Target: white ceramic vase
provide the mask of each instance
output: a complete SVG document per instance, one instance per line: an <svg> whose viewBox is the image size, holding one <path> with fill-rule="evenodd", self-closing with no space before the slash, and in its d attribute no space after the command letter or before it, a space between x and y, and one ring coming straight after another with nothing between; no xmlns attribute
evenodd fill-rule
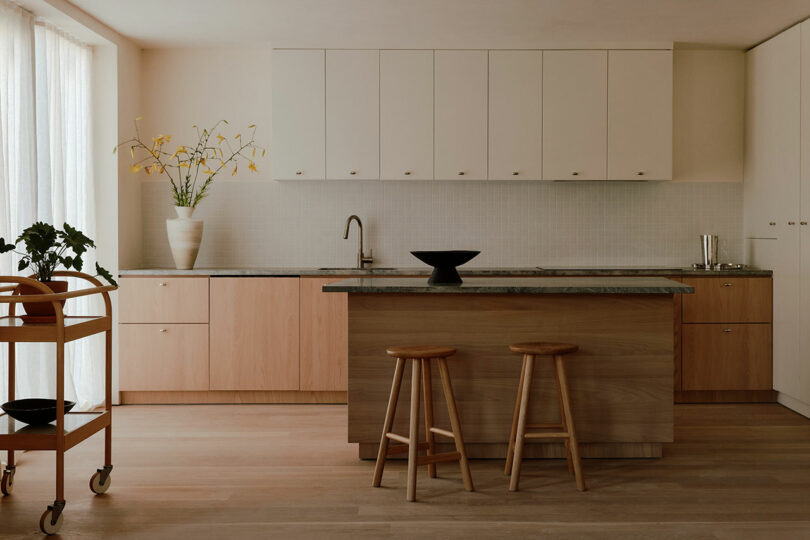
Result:
<svg viewBox="0 0 810 540"><path fill-rule="evenodd" d="M195 208L174 206L178 217L174 219L167 219L166 222L168 238L171 250L177 269L192 269L198 253L202 238L204 221L197 219L191 219Z"/></svg>

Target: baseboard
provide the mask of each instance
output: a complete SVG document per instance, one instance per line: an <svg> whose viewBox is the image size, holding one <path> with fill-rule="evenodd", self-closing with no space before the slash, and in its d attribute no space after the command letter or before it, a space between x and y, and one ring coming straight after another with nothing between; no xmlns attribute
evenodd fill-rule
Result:
<svg viewBox="0 0 810 540"><path fill-rule="evenodd" d="M663 443L580 443L580 455L584 458L660 458L663 454ZM524 457L530 459L561 459L565 457L564 447L562 443L531 443L524 446ZM498 443L466 443L465 448L470 459L504 459L506 455L507 445ZM360 459L376 459L379 443L358 443L358 453ZM437 452L448 452L456 450L452 443L438 443ZM407 458L407 454L389 456L387 459Z"/></svg>
<svg viewBox="0 0 810 540"><path fill-rule="evenodd" d="M810 419L810 404L804 402L779 391L777 401L782 405Z"/></svg>
<svg viewBox="0 0 810 540"><path fill-rule="evenodd" d="M777 392L773 390L720 390L716 391L675 391L675 403L771 403L777 401Z"/></svg>
<svg viewBox="0 0 810 540"><path fill-rule="evenodd" d="M277 404L347 404L347 392L343 391L120 391L120 401L122 405L138 404L260 404L264 403Z"/></svg>

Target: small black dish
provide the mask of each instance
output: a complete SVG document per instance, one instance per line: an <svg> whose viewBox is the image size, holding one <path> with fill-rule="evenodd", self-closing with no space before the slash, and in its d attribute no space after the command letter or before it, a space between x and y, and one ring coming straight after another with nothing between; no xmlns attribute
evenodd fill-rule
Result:
<svg viewBox="0 0 810 540"><path fill-rule="evenodd" d="M462 250L438 250L436 251L411 251L411 254L423 262L434 267L432 274L428 280L428 284L433 285L460 285L462 280L457 271L456 267L468 262L480 253L480 251Z"/></svg>
<svg viewBox="0 0 810 540"><path fill-rule="evenodd" d="M17 400L5 403L0 408L12 418L21 422L31 425L41 425L48 424L56 420L57 414L56 403L56 399L33 398ZM64 412L67 413L75 406L75 402L65 400L64 403Z"/></svg>

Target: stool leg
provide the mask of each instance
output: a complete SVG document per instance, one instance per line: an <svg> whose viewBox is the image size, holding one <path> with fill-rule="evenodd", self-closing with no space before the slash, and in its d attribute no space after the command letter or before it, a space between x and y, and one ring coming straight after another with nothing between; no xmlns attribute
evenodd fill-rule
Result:
<svg viewBox="0 0 810 540"><path fill-rule="evenodd" d="M435 454L435 439L434 434L430 431L434 424L434 417L432 397L432 377L430 359L422 359L422 375L424 391L425 419L425 428L426 440L428 444L427 455L430 456ZM437 478L437 467L435 463L430 463L428 466L429 477L433 478Z"/></svg>
<svg viewBox="0 0 810 540"><path fill-rule="evenodd" d="M567 425L569 436L569 447L572 457L574 472L577 488L580 492L586 490L579 453L578 442L576 436L574 422L571 409L568 386L564 366L564 358L558 354L555 358L555 363Z"/></svg>
<svg viewBox="0 0 810 540"><path fill-rule="evenodd" d="M438 358L440 373L452 429L456 448L460 455L460 467L466 491L475 491L472 480L461 428L461 424L455 400L448 368L446 362L446 358Z"/></svg>
<svg viewBox="0 0 810 540"><path fill-rule="evenodd" d="M420 388L421 382L420 378L421 366L421 361L415 358L412 362L412 374L411 391L409 440L408 463L407 501L411 502L416 500L417 460L419 437L419 426Z"/></svg>
<svg viewBox="0 0 810 540"><path fill-rule="evenodd" d="M526 355L525 359L524 374L524 379L521 392L521 401L519 415L510 483L510 491L517 491L519 486L520 469L521 465L525 440L526 426L528 413L529 399L531 388L534 362L535 358L533 355Z"/></svg>
<svg viewBox="0 0 810 540"><path fill-rule="evenodd" d="M555 376L555 381L558 392L558 397L560 420L562 426L562 430L567 432L568 430L569 423L566 417L562 396L562 392L559 378ZM564 441L566 461L569 474L574 475L573 460L571 456L570 443L567 437ZM556 366L555 368L555 374L556 372Z"/></svg>
<svg viewBox="0 0 810 540"><path fill-rule="evenodd" d="M396 362L395 372L394 376L384 423L373 480L373 487L380 487L389 444L389 440L387 434L391 431L394 420L400 388L403 376L405 362L405 358L398 358Z"/></svg>
<svg viewBox="0 0 810 540"><path fill-rule="evenodd" d="M509 475L511 471L513 461L516 435L520 408L522 389L524 381L524 375L527 355L524 355L517 392L509 441L507 451L506 462L504 470L504 475Z"/></svg>

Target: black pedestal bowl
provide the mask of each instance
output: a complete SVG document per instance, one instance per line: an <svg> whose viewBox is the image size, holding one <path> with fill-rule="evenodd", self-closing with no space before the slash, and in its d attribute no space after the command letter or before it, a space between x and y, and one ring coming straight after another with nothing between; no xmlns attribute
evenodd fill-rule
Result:
<svg viewBox="0 0 810 540"><path fill-rule="evenodd" d="M52 399L30 398L8 402L0 406L11 418L30 425L41 425L48 424L56 420L57 415L56 400ZM75 406L75 402L64 400L64 410L66 414Z"/></svg>
<svg viewBox="0 0 810 540"><path fill-rule="evenodd" d="M429 285L460 285L462 280L457 271L456 267L468 262L480 253L480 251L462 250L440 250L436 251L411 251L411 254L423 262L434 267L434 269L428 281Z"/></svg>

